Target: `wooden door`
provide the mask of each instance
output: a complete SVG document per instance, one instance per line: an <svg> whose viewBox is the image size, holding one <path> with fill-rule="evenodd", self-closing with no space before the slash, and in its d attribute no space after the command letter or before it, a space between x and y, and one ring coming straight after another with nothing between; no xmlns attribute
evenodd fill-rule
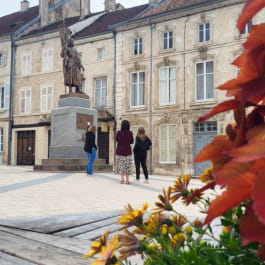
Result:
<svg viewBox="0 0 265 265"><path fill-rule="evenodd" d="M17 165L34 165L35 163L35 131L19 131L17 135Z"/></svg>
<svg viewBox="0 0 265 265"><path fill-rule="evenodd" d="M101 127L98 127L97 136L98 155L98 158L101 159L106 159L106 162L108 165L109 161L109 126L107 132L102 132Z"/></svg>

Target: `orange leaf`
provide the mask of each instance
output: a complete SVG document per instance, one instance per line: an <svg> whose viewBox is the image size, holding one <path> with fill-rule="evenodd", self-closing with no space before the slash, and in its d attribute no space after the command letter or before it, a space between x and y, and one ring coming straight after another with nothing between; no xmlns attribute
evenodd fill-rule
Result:
<svg viewBox="0 0 265 265"><path fill-rule="evenodd" d="M234 157L234 160L238 162L249 162L258 159L264 158L265 156L265 141L262 141L258 142L251 142L243 146L239 147L227 152L228 155Z"/></svg>
<svg viewBox="0 0 265 265"><path fill-rule="evenodd" d="M256 49L256 48L260 46L264 46L265 42L265 40L263 36L265 35L265 23L263 23L256 25L252 25L250 34L249 35L247 40L244 44L245 49L250 50Z"/></svg>
<svg viewBox="0 0 265 265"><path fill-rule="evenodd" d="M256 181L254 185L253 196L253 208L258 219L265 225L265 209L264 205L265 199L265 164L263 168L263 170L262 168L257 176L257 177Z"/></svg>
<svg viewBox="0 0 265 265"><path fill-rule="evenodd" d="M248 199L250 199L251 196L253 183L255 179L255 174L248 172L238 176L231 181L228 186L226 191L223 192L220 196L216 197L216 199L212 201L208 209L208 211L207 216L205 220L205 224L206 224L210 222L215 218L221 215L225 212L236 206L242 202Z"/></svg>
<svg viewBox="0 0 265 265"><path fill-rule="evenodd" d="M263 77L261 78L255 79L247 83L241 85L242 89L242 100L245 101L250 101L254 103L258 103L260 100L265 94L265 78ZM257 100L252 100L255 99Z"/></svg>
<svg viewBox="0 0 265 265"><path fill-rule="evenodd" d="M207 114L203 116L198 119L198 122L202 122L219 113L234 109L235 109L239 106L240 102L235 100L227 100L229 101L225 101L219 104L212 109L210 113L207 113Z"/></svg>
<svg viewBox="0 0 265 265"><path fill-rule="evenodd" d="M263 125L256 126L250 129L247 134L249 144L250 143L258 142L262 141L265 141L265 124L261 124Z"/></svg>
<svg viewBox="0 0 265 265"><path fill-rule="evenodd" d="M243 30L247 22L260 10L265 6L265 1L263 0L247 0L247 1L243 9L241 14L238 19L237 24L237 26L240 32Z"/></svg>
<svg viewBox="0 0 265 265"><path fill-rule="evenodd" d="M242 237L242 241L243 245L246 245L250 243L250 242L254 242L265 243L265 225L259 221L254 212L250 203L247 208L245 214L241 217L239 226L240 228L240 233Z"/></svg>
<svg viewBox="0 0 265 265"><path fill-rule="evenodd" d="M247 171L251 165L250 163L240 163L233 161L229 161L229 162L225 164L222 168L218 170L214 170L213 174L215 179L215 182L220 185L226 185L236 177L243 173Z"/></svg>
<svg viewBox="0 0 265 265"><path fill-rule="evenodd" d="M194 161L197 162L201 162L221 157L219 156L226 154L224 153L230 150L234 147L234 144L230 141L228 136L224 135L219 135L215 137L210 144L206 145L199 153L196 157Z"/></svg>

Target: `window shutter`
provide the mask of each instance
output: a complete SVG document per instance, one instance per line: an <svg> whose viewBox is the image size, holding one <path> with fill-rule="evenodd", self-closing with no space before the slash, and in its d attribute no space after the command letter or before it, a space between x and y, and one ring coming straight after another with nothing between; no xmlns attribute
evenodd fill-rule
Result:
<svg viewBox="0 0 265 265"><path fill-rule="evenodd" d="M6 83L4 87L4 107L5 109L9 109L10 93L10 87L9 83Z"/></svg>

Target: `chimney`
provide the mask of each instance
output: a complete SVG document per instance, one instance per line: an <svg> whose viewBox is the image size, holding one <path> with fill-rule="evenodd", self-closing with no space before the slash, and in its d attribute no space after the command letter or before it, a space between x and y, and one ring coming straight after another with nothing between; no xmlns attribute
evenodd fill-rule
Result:
<svg viewBox="0 0 265 265"><path fill-rule="evenodd" d="M21 10L22 12L27 10L28 8L29 10L29 1L25 0L23 0L21 3Z"/></svg>
<svg viewBox="0 0 265 265"><path fill-rule="evenodd" d="M39 0L39 14L41 18L41 27L43 27L47 25L48 25L48 12L49 4L49 0Z"/></svg>
<svg viewBox="0 0 265 265"><path fill-rule="evenodd" d="M84 19L86 16L90 15L90 0L81 0L81 7L80 20Z"/></svg>
<svg viewBox="0 0 265 265"><path fill-rule="evenodd" d="M116 10L116 0L105 0L105 12L112 12Z"/></svg>

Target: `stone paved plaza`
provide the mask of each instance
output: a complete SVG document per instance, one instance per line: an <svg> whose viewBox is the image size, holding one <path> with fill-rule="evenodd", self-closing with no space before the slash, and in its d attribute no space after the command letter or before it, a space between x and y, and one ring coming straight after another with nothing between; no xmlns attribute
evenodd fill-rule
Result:
<svg viewBox="0 0 265 265"><path fill-rule="evenodd" d="M114 210L122 210L124 206L129 203L134 207L141 207L143 203L148 202L152 208L157 200L158 194L162 192L162 188L172 185L175 178L171 176L150 176L150 180L149 184L145 184L142 179L139 183L135 183L133 175L130 179L132 185L120 184L120 177L111 173L94 173L94 176L88 176L84 173L66 172L62 173L33 171L32 167L22 167L0 166L0 205L1 219L6 218L31 217L34 216L47 216L65 214L96 212ZM177 205L178 211L191 216L198 214L198 209L194 207L185 207L181 204ZM193 179L190 186L198 188L202 185L198 179Z"/></svg>
<svg viewBox="0 0 265 265"><path fill-rule="evenodd" d="M143 179L136 183L134 175L130 178L131 185L120 184L120 177L110 172L101 172L89 177L86 173L76 172L53 172L33 171L33 167L24 167L0 166L0 265L82 265L91 264L91 260L84 260L84 253L89 250L90 242L98 239L108 228L114 234L120 229L116 222L120 212L129 203L135 208L141 208L143 203L149 202L150 206L149 211L153 208L159 194L162 193L162 189L172 185L175 177L169 176L150 176L150 181L147 185ZM201 214L196 206L187 207L178 201L175 206L176 210L192 219ZM139 265L144 264L139 256L134 256L130 259L133 264ZM197 179L192 179L190 187L199 188L203 184Z"/></svg>

